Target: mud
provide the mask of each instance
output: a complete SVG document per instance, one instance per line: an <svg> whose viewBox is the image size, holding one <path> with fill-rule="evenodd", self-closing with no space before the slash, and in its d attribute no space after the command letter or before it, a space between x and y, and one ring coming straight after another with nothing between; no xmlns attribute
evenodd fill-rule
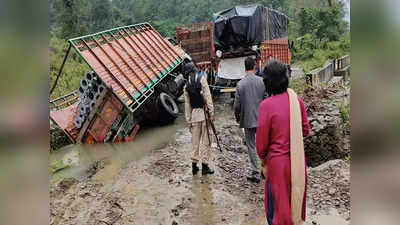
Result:
<svg viewBox="0 0 400 225"><path fill-rule="evenodd" d="M125 162L119 157L106 157L85 171L90 175L80 179L65 178L51 184L50 193L51 224L55 225L90 224L96 225L119 224L252 224L266 224L264 212L264 183L249 183L246 179L249 166L247 151L243 144L243 135L234 119L229 98L219 97L216 101L216 125L219 132L223 149L222 153L213 145L214 166L217 173L210 176L192 175L190 161L191 136L187 128L181 126L177 129L169 144L161 148L156 148L149 146L148 152L141 157L133 158ZM308 170L309 178L307 210L309 220L319 220L321 216L329 215L344 221L349 218L349 168L345 162L335 162L326 168L316 168ZM103 172L117 164L111 172ZM335 187L335 193L330 188ZM326 225L335 223L325 222ZM132 144L131 151L135 151Z"/></svg>

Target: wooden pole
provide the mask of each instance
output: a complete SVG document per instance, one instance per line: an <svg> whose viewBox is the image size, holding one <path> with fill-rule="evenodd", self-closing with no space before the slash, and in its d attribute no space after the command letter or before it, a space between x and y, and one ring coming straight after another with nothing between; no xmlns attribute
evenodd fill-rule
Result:
<svg viewBox="0 0 400 225"><path fill-rule="evenodd" d="M64 58L58 74L54 83L53 86L50 91L50 95L52 94L56 86L60 76L61 76L62 71L68 56L72 46L70 42L68 49Z"/></svg>

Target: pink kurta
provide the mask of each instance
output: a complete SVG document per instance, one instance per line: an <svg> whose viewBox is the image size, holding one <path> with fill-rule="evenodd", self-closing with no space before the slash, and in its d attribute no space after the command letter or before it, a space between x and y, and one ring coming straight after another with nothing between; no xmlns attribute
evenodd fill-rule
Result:
<svg viewBox="0 0 400 225"><path fill-rule="evenodd" d="M256 136L256 147L258 155L261 160L266 160L267 170L265 186L265 209L266 213L272 220L272 225L292 225L290 201L291 197L291 175L290 152L290 128L289 97L287 92L281 94L272 96L266 99L260 104L258 114L258 124ZM300 104L302 117L303 137L308 136L309 132L309 125L305 109L302 100L298 98ZM305 220L305 213L306 193L305 191L302 213L303 220ZM270 186L270 195L273 199L268 199L267 186L267 180ZM271 211L268 213L268 208Z"/></svg>

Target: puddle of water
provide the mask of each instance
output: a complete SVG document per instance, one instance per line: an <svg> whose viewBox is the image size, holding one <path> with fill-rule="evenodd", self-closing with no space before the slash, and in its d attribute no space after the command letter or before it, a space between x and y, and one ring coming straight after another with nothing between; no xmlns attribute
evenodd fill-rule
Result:
<svg viewBox="0 0 400 225"><path fill-rule="evenodd" d="M213 204L214 198L210 182L212 182L211 178L207 177L202 177L194 176L193 178L192 191L194 195L194 208L196 209L193 216L196 223L194 224L216 224L216 212L214 206L214 202Z"/></svg>
<svg viewBox="0 0 400 225"><path fill-rule="evenodd" d="M106 144L82 145L69 145L51 153L50 158L50 163L62 160L63 163L71 166L58 172L50 176L50 180L59 177L73 177L79 180L87 177L88 175L87 171L94 162L101 160L105 160L104 168L96 174L93 178L104 183L114 177L122 166L129 161L142 159L144 157L151 154L152 150L160 149L165 147L170 143L175 141L175 135L177 130L185 127L185 122L183 113L180 114L174 123L165 126L144 128L140 130L134 140L128 143L114 144L104 143Z"/></svg>
<svg viewBox="0 0 400 225"><path fill-rule="evenodd" d="M260 216L253 220L248 223L245 224L247 225L268 225L267 218L266 220L265 216Z"/></svg>
<svg viewBox="0 0 400 225"><path fill-rule="evenodd" d="M261 216L253 220L248 223L245 224L247 225L269 225L265 217L266 216Z"/></svg>

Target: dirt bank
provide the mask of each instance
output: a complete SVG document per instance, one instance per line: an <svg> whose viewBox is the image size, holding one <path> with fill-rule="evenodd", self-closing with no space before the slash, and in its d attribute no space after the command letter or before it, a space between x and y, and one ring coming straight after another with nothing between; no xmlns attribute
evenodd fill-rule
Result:
<svg viewBox="0 0 400 225"><path fill-rule="evenodd" d="M110 224L254 224L265 224L263 199L264 193L264 183L255 184L247 182L246 177L249 161L245 148L242 142L242 134L234 119L231 107L227 99L216 99L216 126L220 134L224 152L220 153L214 145L213 149L216 173L211 176L191 175L190 160L190 134L187 128L181 128L176 132L174 140L166 147L152 151L148 156L124 164L115 176L106 180L98 179L97 175L112 165L112 159L97 164L91 169L92 176L83 180L65 179L51 184L50 193L51 224L55 225L60 224L66 225L73 224L105 225ZM334 209L335 216L344 219L349 219L349 168L347 163L342 161L334 161L326 167L309 168L308 217L318 219L320 215L332 214Z"/></svg>

